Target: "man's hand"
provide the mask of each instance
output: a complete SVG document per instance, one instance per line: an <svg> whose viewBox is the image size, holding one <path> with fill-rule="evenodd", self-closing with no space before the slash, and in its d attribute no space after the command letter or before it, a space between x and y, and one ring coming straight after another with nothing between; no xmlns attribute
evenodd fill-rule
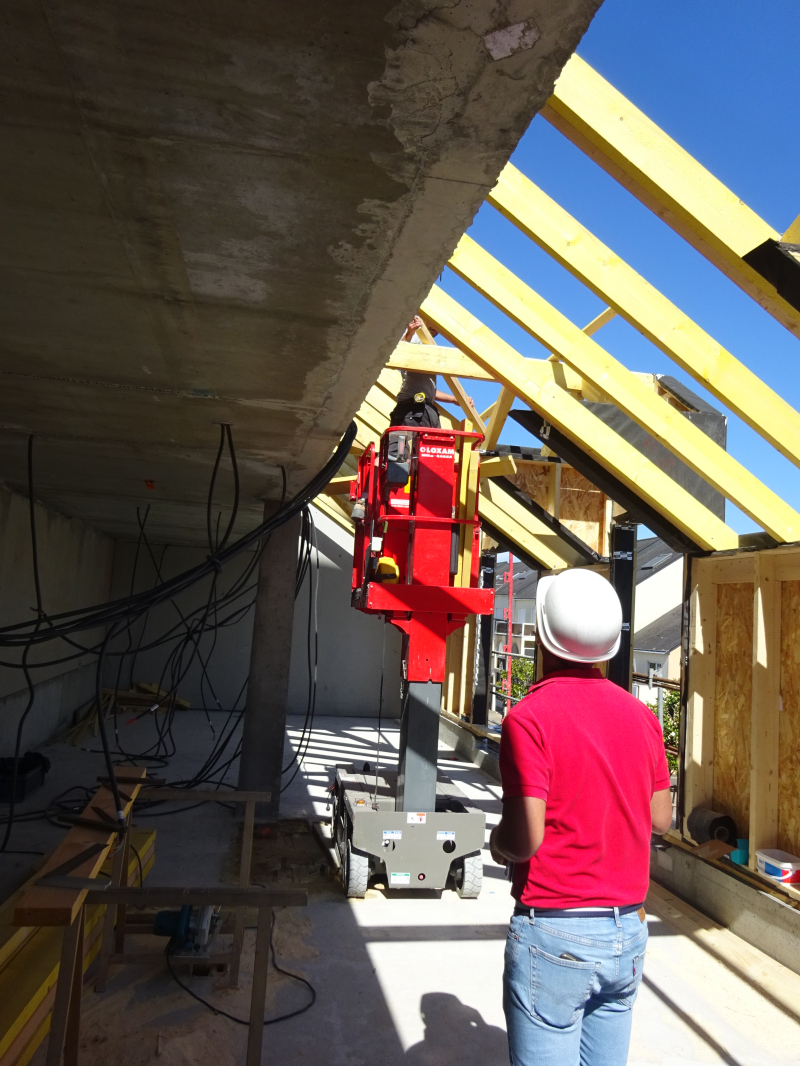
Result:
<svg viewBox="0 0 800 1066"><path fill-rule="evenodd" d="M404 341L410 341L418 329L422 327L424 323L419 315L415 315L411 322L409 324L403 338Z"/></svg>
<svg viewBox="0 0 800 1066"><path fill-rule="evenodd" d="M491 856L494 862L500 865L506 865L509 861L503 854L496 850L495 843L495 836L499 826L495 826L491 831L489 845Z"/></svg>

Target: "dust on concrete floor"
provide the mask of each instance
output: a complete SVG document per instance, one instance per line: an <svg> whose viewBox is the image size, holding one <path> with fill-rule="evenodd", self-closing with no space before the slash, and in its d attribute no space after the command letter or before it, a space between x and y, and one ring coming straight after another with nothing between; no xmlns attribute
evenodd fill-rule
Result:
<svg viewBox="0 0 800 1066"><path fill-rule="evenodd" d="M512 904L503 872L484 851L484 889L478 901L461 900L454 894L370 891L366 900L346 901L337 882L316 882L306 909L277 911L276 944L279 965L303 975L317 988L318 1000L308 1013L266 1029L264 1063L318 1063L333 1066L505 1066L508 1056L501 999L503 949ZM651 936L642 988L635 1008L630 1060L632 1066L723 1063L733 1066L796 1065L800 1046L800 978L739 941L743 957L763 959L763 979L758 965L739 966L715 953L694 931L709 923L686 907L679 922L664 901L653 896L647 907ZM186 1066L209 1062L242 1066L247 1030L197 1004L173 982L164 968L117 968L105 994L85 996L83 1063L93 1066ZM216 882L229 866L234 832L231 813L214 804L159 821L158 862L149 883ZM285 794L288 818L325 816L327 788L336 762L375 763L376 723L365 719L318 718L301 771ZM442 766L476 806L487 812L487 832L500 816L499 786L471 765L442 750ZM233 1014L246 1018L253 944L248 933L241 991L213 990L215 977L186 978L191 988ZM308 992L295 982L270 973L268 1012L287 1012L305 1003ZM398 741L397 724L384 725L382 768L395 764ZM195 733L183 747L182 766L169 776L185 776L192 751L199 761L203 749ZM297 744L300 722L291 722L290 736ZM774 973L780 974L781 994L775 994ZM768 967L774 976L771 987L765 982ZM42 1048L32 1064L43 1066Z"/></svg>

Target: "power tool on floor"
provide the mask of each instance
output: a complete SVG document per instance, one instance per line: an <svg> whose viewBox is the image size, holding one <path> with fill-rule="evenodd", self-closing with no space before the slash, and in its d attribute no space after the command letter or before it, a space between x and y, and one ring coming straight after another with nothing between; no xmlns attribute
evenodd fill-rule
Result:
<svg viewBox="0 0 800 1066"><path fill-rule="evenodd" d="M439 722L448 635L463 627L468 615L492 614L495 590L479 587L480 527L477 515L481 434L472 431L421 427L392 427L382 436L379 450L371 443L359 460L358 475L351 488L355 534L352 606L366 613L379 615L403 632L403 701L398 772L370 775L338 767L333 793L333 835L348 896L365 896L370 875L383 874L388 888L443 889L451 873L460 896L477 897L481 888L485 818L449 779L437 776Z"/></svg>
<svg viewBox="0 0 800 1066"><path fill-rule="evenodd" d="M153 933L158 936L170 937L168 948L170 956L181 959L201 960L208 957L219 928L221 917L218 908L208 905L197 907L185 905L178 911L161 911L156 914L153 927Z"/></svg>

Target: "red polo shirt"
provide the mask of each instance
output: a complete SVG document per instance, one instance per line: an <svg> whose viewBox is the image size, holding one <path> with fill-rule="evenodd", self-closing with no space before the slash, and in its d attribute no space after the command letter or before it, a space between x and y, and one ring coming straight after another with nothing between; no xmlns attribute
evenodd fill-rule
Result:
<svg viewBox="0 0 800 1066"><path fill-rule="evenodd" d="M581 667L550 673L504 718L499 756L504 799L522 796L538 797L546 801L544 843L530 861L515 865L512 893L522 904L535 907L621 906L644 902L648 887L651 826L650 800L654 792L668 788L670 783L660 726L654 714L640 701L603 677L597 668Z"/></svg>

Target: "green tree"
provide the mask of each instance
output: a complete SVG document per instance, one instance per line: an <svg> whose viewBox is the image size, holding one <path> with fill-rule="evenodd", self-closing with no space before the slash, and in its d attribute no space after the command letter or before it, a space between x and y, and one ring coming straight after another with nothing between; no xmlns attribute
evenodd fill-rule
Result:
<svg viewBox="0 0 800 1066"><path fill-rule="evenodd" d="M516 699L520 699L526 695L529 687L535 682L535 660L514 658L512 661L512 688L511 695Z"/></svg>
<svg viewBox="0 0 800 1066"><path fill-rule="evenodd" d="M665 691L663 702L663 732L665 744L678 748L680 733L680 693L672 691ZM666 754L669 767L671 773L676 773L678 769L678 755L667 750ZM657 702L646 704L656 716L658 714Z"/></svg>

